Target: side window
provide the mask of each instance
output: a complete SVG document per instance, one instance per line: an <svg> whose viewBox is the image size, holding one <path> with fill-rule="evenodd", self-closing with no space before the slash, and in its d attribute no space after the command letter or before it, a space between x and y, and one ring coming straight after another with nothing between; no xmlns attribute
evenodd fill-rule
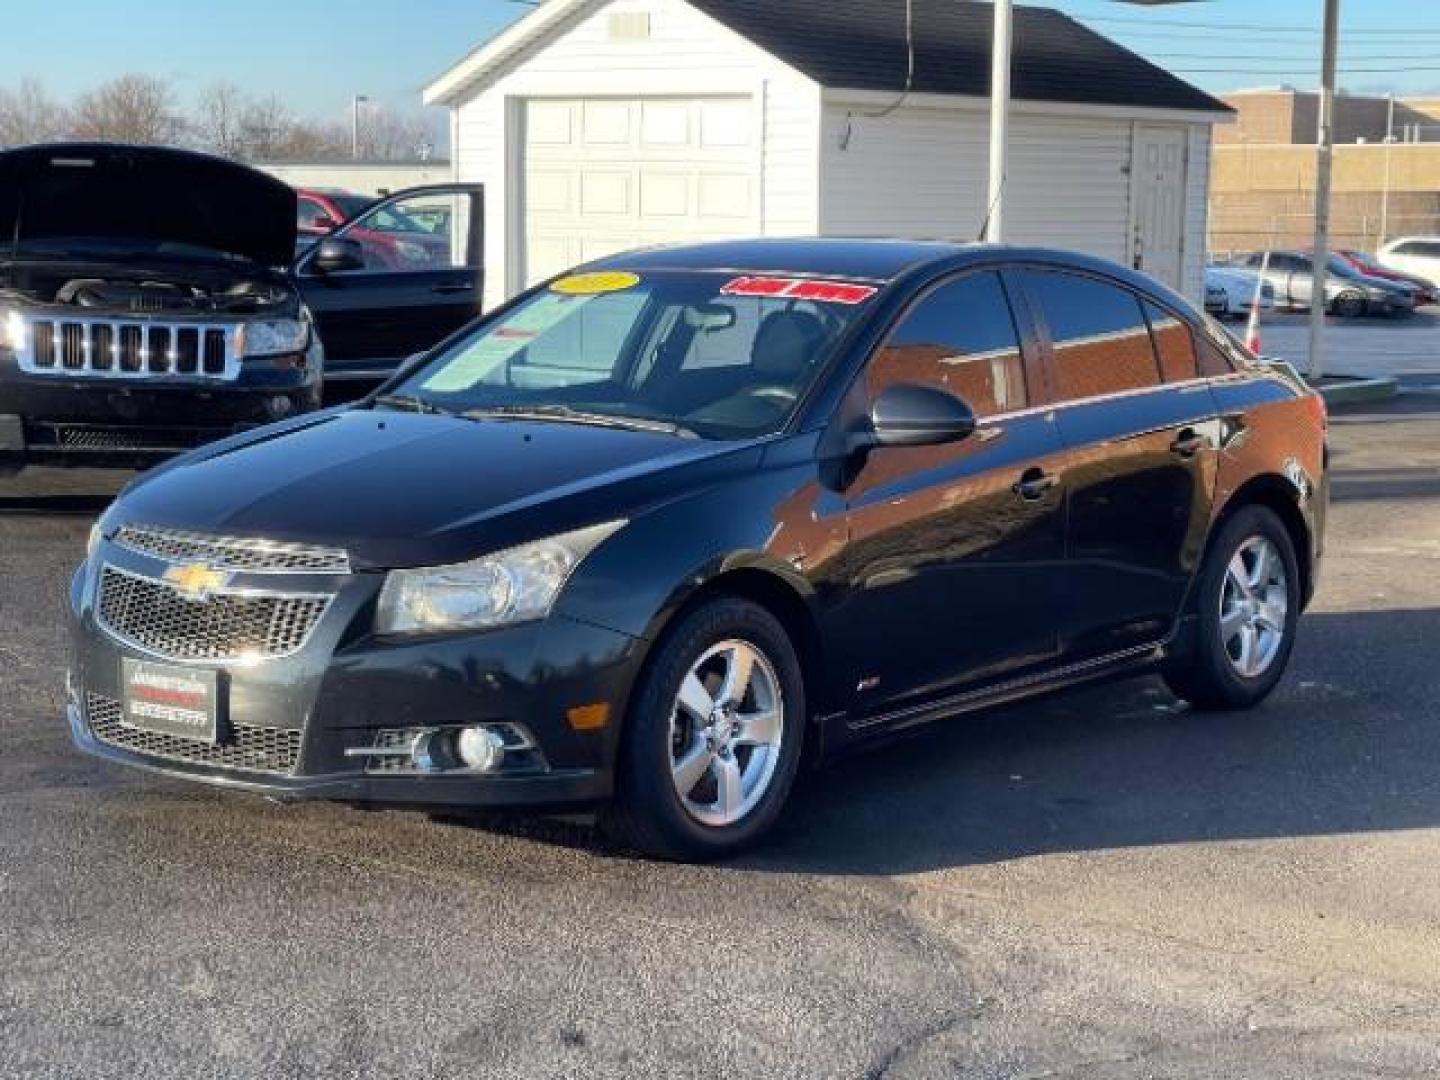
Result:
<svg viewBox="0 0 1440 1080"><path fill-rule="evenodd" d="M1053 344L1056 391L1061 400L1073 400L1157 386L1161 382L1154 349L1138 298L1128 290L1092 278L1060 272L1030 271L1026 276L1027 284L1047 323Z"/></svg>
<svg viewBox="0 0 1440 1080"><path fill-rule="evenodd" d="M365 265L355 273L383 273L445 270L473 265L478 253L468 251L470 200L468 195L450 192L420 194L383 203L359 215L344 226L340 234L360 244Z"/></svg>
<svg viewBox="0 0 1440 1080"><path fill-rule="evenodd" d="M1412 253L1417 254L1427 258L1440 258L1440 243L1432 242L1424 242L1414 246L1418 249Z"/></svg>
<svg viewBox="0 0 1440 1080"><path fill-rule="evenodd" d="M296 221L297 229L305 229L312 230L329 228L324 222L330 220L324 208L318 203L310 199L300 198L297 202L297 216Z"/></svg>
<svg viewBox="0 0 1440 1080"><path fill-rule="evenodd" d="M872 398L897 383L911 383L941 388L965 400L980 418L1025 407L1027 400L1019 338L1011 308L997 272L980 272L956 279L930 292L907 314L872 358L867 377Z"/></svg>
<svg viewBox="0 0 1440 1080"><path fill-rule="evenodd" d="M1192 380L1197 377L1197 358L1194 338L1189 324L1163 309L1147 301L1144 305L1149 322L1164 381L1170 383Z"/></svg>

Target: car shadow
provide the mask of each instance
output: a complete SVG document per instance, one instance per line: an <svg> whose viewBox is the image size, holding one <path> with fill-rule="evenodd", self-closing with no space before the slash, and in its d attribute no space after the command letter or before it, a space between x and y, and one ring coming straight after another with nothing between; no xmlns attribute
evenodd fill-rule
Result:
<svg viewBox="0 0 1440 1080"><path fill-rule="evenodd" d="M1271 700L1253 711L1203 714L1179 704L1156 678L1109 685L938 724L906 741L836 763L803 778L773 837L764 847L732 864L756 870L859 875L891 875L1017 859L1043 854L1173 844L1400 830L1440 826L1440 729L1435 713L1440 671L1416 656L1416 670L1389 671L1385 660L1440 637L1440 610L1315 614L1304 619L1293 667Z"/></svg>

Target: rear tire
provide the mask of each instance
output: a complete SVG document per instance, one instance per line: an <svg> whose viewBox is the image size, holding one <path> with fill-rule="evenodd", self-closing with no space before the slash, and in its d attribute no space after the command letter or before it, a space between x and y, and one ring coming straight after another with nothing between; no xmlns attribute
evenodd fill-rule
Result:
<svg viewBox="0 0 1440 1080"><path fill-rule="evenodd" d="M1200 709L1237 710L1255 706L1271 693L1283 675L1292 652L1302 597L1296 554L1289 532L1276 514L1265 506L1253 505L1241 509L1222 526L1211 545L1195 587L1196 640L1193 652L1183 663L1164 672L1165 681L1176 695Z"/></svg>
<svg viewBox="0 0 1440 1080"><path fill-rule="evenodd" d="M796 651L780 621L759 605L736 598L716 598L699 605L663 636L648 661L630 709L618 754L615 800L602 819L603 828L623 844L658 859L705 861L731 854L757 840L776 820L794 783L804 738L806 711L804 679Z"/></svg>

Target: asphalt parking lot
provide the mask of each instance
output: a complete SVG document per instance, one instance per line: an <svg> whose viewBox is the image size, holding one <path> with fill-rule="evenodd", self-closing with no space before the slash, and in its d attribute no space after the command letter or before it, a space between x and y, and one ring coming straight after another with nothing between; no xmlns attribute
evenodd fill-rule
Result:
<svg viewBox="0 0 1440 1080"><path fill-rule="evenodd" d="M773 843L742 861L703 868L649 864L603 848L583 825L510 819L459 822L325 805L283 806L119 771L74 754L59 716L63 659L59 596L85 542L86 518L29 513L0 519L0 1077L625 1076L1387 1078L1440 1074L1440 664L1440 396L1421 392L1333 417L1335 500L1322 593L1304 622L1292 671L1268 706L1250 715L1192 715L1152 681L1124 684L952 723L808 777Z"/></svg>

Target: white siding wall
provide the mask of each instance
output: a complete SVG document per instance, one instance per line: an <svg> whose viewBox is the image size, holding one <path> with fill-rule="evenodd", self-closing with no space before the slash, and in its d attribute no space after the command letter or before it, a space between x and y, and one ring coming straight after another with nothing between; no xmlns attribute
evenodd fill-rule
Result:
<svg viewBox="0 0 1440 1080"><path fill-rule="evenodd" d="M746 94L762 103L763 144L755 166L761 177L760 231L770 235L812 234L817 230L820 88L680 0L615 0L592 6L570 29L513 62L509 70L459 107L454 155L459 178L486 183L486 307L496 304L517 286L509 245L512 216L521 193L515 190L520 110L515 103L528 97L554 97ZM651 34L645 40L612 40L609 17L618 13L648 13Z"/></svg>
<svg viewBox="0 0 1440 1080"><path fill-rule="evenodd" d="M854 106L831 100L824 106L821 150L820 230L824 235L888 235L968 241L977 239L987 210L989 114L983 102L958 102L953 106L909 105L883 118L873 118L874 106ZM1126 264L1130 263L1130 166L1133 120L1125 115L1057 116L1019 108L1011 117L1011 151L1006 214L1008 242L1070 248ZM1202 298L1210 126L1186 124L1190 146L1185 232L1185 291L1193 298Z"/></svg>
<svg viewBox="0 0 1440 1080"><path fill-rule="evenodd" d="M1204 290L1204 269L1208 258L1209 230L1208 213L1213 129L1211 125L1194 124L1190 126L1189 136L1188 184L1186 214L1183 293L1194 301L1203 302Z"/></svg>

